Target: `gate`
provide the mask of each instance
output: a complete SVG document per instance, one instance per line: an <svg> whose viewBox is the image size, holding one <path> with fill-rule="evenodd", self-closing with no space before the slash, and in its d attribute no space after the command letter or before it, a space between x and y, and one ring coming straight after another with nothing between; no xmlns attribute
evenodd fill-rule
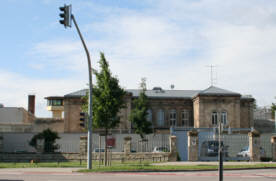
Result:
<svg viewBox="0 0 276 181"><path fill-rule="evenodd" d="M188 159L188 140L187 131L175 131L177 145L175 146L177 146L177 150L179 155L181 159L181 161L187 161Z"/></svg>

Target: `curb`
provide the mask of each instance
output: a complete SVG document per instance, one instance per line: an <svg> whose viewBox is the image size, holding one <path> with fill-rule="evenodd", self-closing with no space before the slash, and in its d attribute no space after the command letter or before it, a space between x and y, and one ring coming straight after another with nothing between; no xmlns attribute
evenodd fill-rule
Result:
<svg viewBox="0 0 276 181"><path fill-rule="evenodd" d="M72 172L81 173L140 173L145 172L143 173L160 172L165 172L163 173L170 172L203 172L214 171L218 171L218 169L202 169L204 170L196 169L192 169L190 170L140 170L128 171L124 170L118 171L89 171L85 172L79 171L74 171ZM245 170L252 170L269 169L276 169L276 167L265 167L261 168L227 168L223 169L224 171L228 171Z"/></svg>

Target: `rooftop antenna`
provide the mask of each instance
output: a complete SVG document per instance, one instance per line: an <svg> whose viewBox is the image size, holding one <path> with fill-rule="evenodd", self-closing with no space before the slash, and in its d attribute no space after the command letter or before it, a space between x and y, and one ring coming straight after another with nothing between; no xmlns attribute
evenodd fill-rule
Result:
<svg viewBox="0 0 276 181"><path fill-rule="evenodd" d="M217 73L216 71L216 76L214 77L215 68L218 66L214 65L210 64L212 65L205 66L210 68L210 83L212 87L215 83L216 85L217 79Z"/></svg>

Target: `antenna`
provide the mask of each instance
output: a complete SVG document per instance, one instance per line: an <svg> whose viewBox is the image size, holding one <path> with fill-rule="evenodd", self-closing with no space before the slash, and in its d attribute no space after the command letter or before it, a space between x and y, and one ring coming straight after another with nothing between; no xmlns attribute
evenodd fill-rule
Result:
<svg viewBox="0 0 276 181"><path fill-rule="evenodd" d="M215 70L214 69L219 66L215 65L211 65L213 64L206 66L207 67L211 68L210 69L210 80L211 86L212 86L217 83L217 78L218 76L216 71L216 75L214 78L214 74Z"/></svg>

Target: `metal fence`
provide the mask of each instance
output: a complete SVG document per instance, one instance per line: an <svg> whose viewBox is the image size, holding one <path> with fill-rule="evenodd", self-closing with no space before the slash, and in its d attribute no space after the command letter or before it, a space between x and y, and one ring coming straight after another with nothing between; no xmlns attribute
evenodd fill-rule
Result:
<svg viewBox="0 0 276 181"><path fill-rule="evenodd" d="M124 137L132 137L131 146L131 150L134 152L152 152L154 149L154 147L165 147L169 149L169 135L159 134L154 135L154 134L147 135L146 138L148 141L142 143L139 135L135 134L123 134L117 133L119 134L114 134L110 137L114 137L115 143L111 150L114 152L122 152L124 149ZM36 150L28 144L30 141L35 134L36 133L2 133L3 139L3 152L35 152ZM59 136L61 138L56 140L56 143L58 146L57 152L74 153L80 153L80 137L87 135L84 133L60 133ZM92 139L92 147L94 151L100 148L104 148L105 142L104 136L99 136L99 134L93 134ZM100 144L101 141L101 146Z"/></svg>

